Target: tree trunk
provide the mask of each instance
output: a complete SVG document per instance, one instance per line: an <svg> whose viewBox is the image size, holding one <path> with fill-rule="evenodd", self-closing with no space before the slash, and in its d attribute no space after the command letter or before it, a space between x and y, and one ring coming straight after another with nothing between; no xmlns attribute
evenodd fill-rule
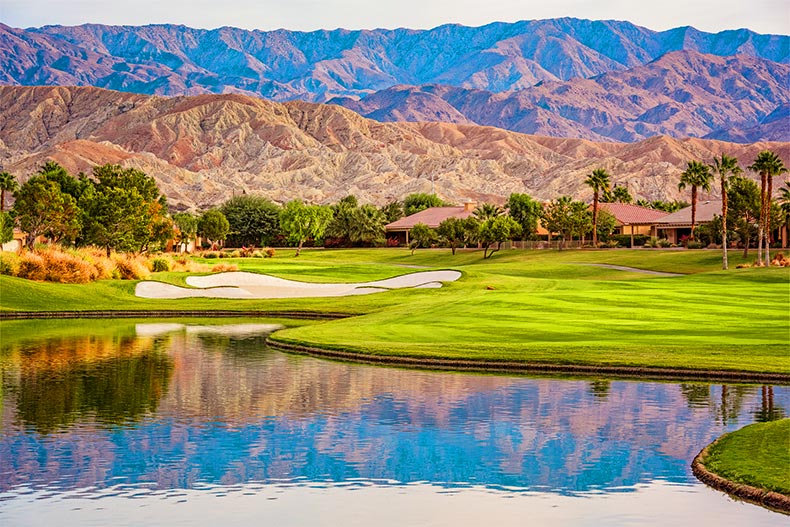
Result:
<svg viewBox="0 0 790 527"><path fill-rule="evenodd" d="M763 259L763 248L765 212L766 174L761 172L761 191L760 212L760 216L758 222L758 263L762 263Z"/></svg>
<svg viewBox="0 0 790 527"><path fill-rule="evenodd" d="M721 178L722 206L722 260L723 270L728 270L727 236L727 220L728 204L726 190L726 176L722 173Z"/></svg>
<svg viewBox="0 0 790 527"><path fill-rule="evenodd" d="M771 231L771 209L772 187L772 183L773 177L769 175L767 178L766 203L765 230L765 263L766 267L770 267L770 253Z"/></svg>
<svg viewBox="0 0 790 527"><path fill-rule="evenodd" d="M4 211L5 191L4 189L0 189L0 212L2 212Z"/></svg>
<svg viewBox="0 0 790 527"><path fill-rule="evenodd" d="M597 189L594 193L593 212L593 226L592 241L593 247L597 247L597 232L598 210L598 204L599 198Z"/></svg>
<svg viewBox="0 0 790 527"><path fill-rule="evenodd" d="M456 253L456 246L455 244L451 244L451 249L453 257Z"/></svg>
<svg viewBox="0 0 790 527"><path fill-rule="evenodd" d="M697 189L696 185L691 187L692 193L691 197L692 201L691 206L691 233L690 240L695 240L696 215L697 195Z"/></svg>
<svg viewBox="0 0 790 527"><path fill-rule="evenodd" d="M303 244L304 240L300 240L296 250L295 257L298 257L300 254Z"/></svg>

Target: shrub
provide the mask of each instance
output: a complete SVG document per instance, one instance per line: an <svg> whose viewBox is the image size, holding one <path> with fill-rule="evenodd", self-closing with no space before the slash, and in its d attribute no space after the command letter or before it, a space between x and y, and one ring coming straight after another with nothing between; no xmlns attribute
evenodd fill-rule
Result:
<svg viewBox="0 0 790 527"><path fill-rule="evenodd" d="M221 263L223 264L217 264L212 267L211 271L216 273L223 272L238 271L238 266L233 264L227 264Z"/></svg>
<svg viewBox="0 0 790 527"><path fill-rule="evenodd" d="M667 239L662 239L664 238L657 240L657 246L661 248L668 248L672 246L673 244Z"/></svg>
<svg viewBox="0 0 790 527"><path fill-rule="evenodd" d="M0 254L0 274L11 276L16 276L18 275L20 260L19 256L14 252L4 252Z"/></svg>
<svg viewBox="0 0 790 527"><path fill-rule="evenodd" d="M135 280L147 278L150 275L147 267L142 259L133 255L119 253L114 255L113 259L119 278L123 280Z"/></svg>
<svg viewBox="0 0 790 527"><path fill-rule="evenodd" d="M263 258L264 256L264 255L260 250L256 250L252 252L252 257L257 258Z"/></svg>
<svg viewBox="0 0 790 527"><path fill-rule="evenodd" d="M171 264L169 259L162 257L151 259L150 264L150 268L152 272L165 272L171 270Z"/></svg>
<svg viewBox="0 0 790 527"><path fill-rule="evenodd" d="M227 256L227 257L232 258L238 258L243 256L240 250L232 250Z"/></svg>
<svg viewBox="0 0 790 527"><path fill-rule="evenodd" d="M20 255L19 268L17 276L21 278L40 281L44 281L46 278L46 266L43 258L38 254L34 252L25 252Z"/></svg>
<svg viewBox="0 0 790 527"><path fill-rule="evenodd" d="M273 248L268 247L264 249L264 254L266 258L273 258L275 255L275 249Z"/></svg>
<svg viewBox="0 0 790 527"><path fill-rule="evenodd" d="M39 253L46 270L45 280L50 282L71 283L86 283L94 280L98 273L94 267L79 256L62 250L56 247L51 247Z"/></svg>
<svg viewBox="0 0 790 527"><path fill-rule="evenodd" d="M619 234L617 235L613 235L610 239L617 241L620 246L627 247L631 247L631 234ZM651 238L646 235L638 234L633 236L634 242L633 246L636 247L640 246L644 246L646 242Z"/></svg>
<svg viewBox="0 0 790 527"><path fill-rule="evenodd" d="M689 249L702 249L704 246L703 242L697 241L687 241L686 246Z"/></svg>

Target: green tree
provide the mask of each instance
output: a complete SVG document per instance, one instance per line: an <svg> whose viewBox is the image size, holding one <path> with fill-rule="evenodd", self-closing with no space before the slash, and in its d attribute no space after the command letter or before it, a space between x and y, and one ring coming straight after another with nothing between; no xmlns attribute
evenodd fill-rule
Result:
<svg viewBox="0 0 790 527"><path fill-rule="evenodd" d="M617 226L617 221L615 217L605 209L599 210L597 231L598 239L601 241L605 242L609 241Z"/></svg>
<svg viewBox="0 0 790 527"><path fill-rule="evenodd" d="M230 225L230 230L227 237L227 244L232 247L251 246L259 246L271 245L279 233L279 215L280 207L265 197L246 194L234 197L222 204L219 210L224 214Z"/></svg>
<svg viewBox="0 0 790 527"><path fill-rule="evenodd" d="M761 178L761 198L760 217L758 229L758 261L762 261L762 247L765 246L765 255L764 262L766 266L770 265L771 216L770 212L772 196L772 178L788 171L783 162L776 153L767 150L759 153L753 164L748 167L751 170L759 173Z"/></svg>
<svg viewBox="0 0 790 527"><path fill-rule="evenodd" d="M225 240L230 230L230 225L224 214L218 209L209 209L200 216L197 226L197 231L200 236L206 238L211 244L214 249L219 241Z"/></svg>
<svg viewBox="0 0 790 527"><path fill-rule="evenodd" d="M332 211L329 207L314 205L306 205L300 200L294 200L287 203L280 212L280 224L281 228L291 242L297 245L295 256L299 256L304 243L308 239L321 239L333 217Z"/></svg>
<svg viewBox="0 0 790 527"><path fill-rule="evenodd" d="M14 193L18 188L18 184L16 178L11 174L4 171L0 173L0 212L4 212L5 198L6 192Z"/></svg>
<svg viewBox="0 0 790 527"><path fill-rule="evenodd" d="M643 207L659 210L669 213L675 212L689 206L688 203L681 201L665 201L659 200L649 201L642 199L637 200L636 204Z"/></svg>
<svg viewBox="0 0 790 527"><path fill-rule="evenodd" d="M722 265L724 270L728 270L728 260L727 219L728 211L727 184L729 176L736 176L743 171L740 167L736 158L721 154L720 158L714 158L713 164L709 165L712 172L719 177L721 186L722 205L721 210L722 259Z"/></svg>
<svg viewBox="0 0 790 527"><path fill-rule="evenodd" d="M382 212L374 206L366 204L353 209L351 228L349 233L351 242L355 244L359 244L367 246L376 245L380 245L384 243L386 218Z"/></svg>
<svg viewBox="0 0 790 527"><path fill-rule="evenodd" d="M442 221L438 226L436 230L438 236L444 240L450 245L452 254L455 255L457 247L464 245L468 240L469 232L466 219L462 219L454 217L450 217Z"/></svg>
<svg viewBox="0 0 790 527"><path fill-rule="evenodd" d="M108 257L112 250L144 252L154 245L163 243L172 233L172 224L167 217L166 199L160 192L155 180L138 169L109 164L95 167L93 171L95 182L87 185L81 194L79 202L82 209L84 226L83 235L85 241L105 248Z"/></svg>
<svg viewBox="0 0 790 527"><path fill-rule="evenodd" d="M730 177L728 183L727 193L728 201L728 213L732 220L733 229L737 234L744 246L744 258L748 257L748 251L751 240L757 232L755 225L759 218L760 210L760 189L754 181L743 177Z"/></svg>
<svg viewBox="0 0 790 527"><path fill-rule="evenodd" d="M0 211L0 245L4 244L12 240L13 240L13 235L14 221L10 214L4 211Z"/></svg>
<svg viewBox="0 0 790 527"><path fill-rule="evenodd" d="M608 192L610 187L610 176L606 170L602 168L599 168L592 171L585 180L584 183L592 188L593 192L593 209L592 213L593 233L593 245L597 246L598 241L597 237L598 215L600 192Z"/></svg>
<svg viewBox="0 0 790 527"><path fill-rule="evenodd" d="M391 223L398 220L404 216L404 209L403 204L399 201L395 200L384 205L381 209L382 214L385 216L387 223Z"/></svg>
<svg viewBox="0 0 790 527"><path fill-rule="evenodd" d="M417 223L410 231L410 248L412 256L415 250L420 247L430 247L432 243L436 240L437 235L435 230L422 223Z"/></svg>
<svg viewBox="0 0 790 527"><path fill-rule="evenodd" d="M20 227L26 234L26 246L31 249L37 237L43 235L49 237L54 243L64 239L73 239L80 233L80 210L73 197L61 191L60 185L39 175L32 177L20 187L14 195L15 199L13 214Z"/></svg>
<svg viewBox="0 0 790 527"><path fill-rule="evenodd" d="M782 214L782 223L786 228L790 228L790 182L786 182L784 187L781 188L780 191L779 203Z"/></svg>
<svg viewBox="0 0 790 527"><path fill-rule="evenodd" d="M429 208L446 206L448 205L435 194L415 193L409 195L404 199L403 206L405 215L408 216Z"/></svg>
<svg viewBox="0 0 790 527"><path fill-rule="evenodd" d="M698 189L702 189L708 192L711 190L711 181L713 177L708 166L698 161L689 161L685 171L681 173L681 178L678 185L678 190L684 190L688 185L691 189L691 240L695 240L696 218L696 213L698 197Z"/></svg>
<svg viewBox="0 0 790 527"><path fill-rule="evenodd" d="M484 249L484 259L490 258L493 254L501 249L501 244L506 241L519 237L521 233L521 227L514 219L509 216L497 216L487 219L480 223L478 238Z"/></svg>
<svg viewBox="0 0 790 527"><path fill-rule="evenodd" d="M44 177L49 181L57 182L63 192L70 195L78 202L81 195L90 183L85 175L80 173L77 178L68 173L66 169L54 161L48 161L38 170L37 174Z"/></svg>
<svg viewBox="0 0 790 527"><path fill-rule="evenodd" d="M198 218L190 212L181 212L173 215L173 221L178 230L177 236L177 240L182 249L186 251L190 242L196 238L198 227Z"/></svg>
<svg viewBox="0 0 790 527"><path fill-rule="evenodd" d="M527 194L513 193L509 197L507 203L508 214L520 225L522 239L526 239L533 238L537 231L539 221L542 209L540 202L533 199Z"/></svg>

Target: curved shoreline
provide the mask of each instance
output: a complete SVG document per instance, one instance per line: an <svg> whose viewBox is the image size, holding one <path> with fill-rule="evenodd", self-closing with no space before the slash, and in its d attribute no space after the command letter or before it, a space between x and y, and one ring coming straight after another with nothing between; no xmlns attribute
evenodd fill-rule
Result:
<svg viewBox="0 0 790 527"><path fill-rule="evenodd" d="M471 359L447 359L431 357L416 357L363 354L358 352L333 350L281 342L267 337L267 345L280 351L351 362L408 367L418 369L476 372L557 375L564 375L581 377L606 376L611 378L680 381L687 380L709 382L756 384L766 383L784 385L790 384L790 374L717 370L688 370L662 367L606 366L498 361ZM94 311L22 311L0 312L0 320L62 319L147 318L283 318L317 320L334 320L352 317L356 314L324 312L293 311L173 310L98 310Z"/></svg>
<svg viewBox="0 0 790 527"><path fill-rule="evenodd" d="M729 434L725 434L715 440L700 451L691 464L692 471L695 477L714 489L725 493L735 498L785 514L790 515L790 496L773 491L769 491L748 485L735 482L710 471L704 466L704 462L708 455L711 448Z"/></svg>
<svg viewBox="0 0 790 527"><path fill-rule="evenodd" d="M588 377L605 375L612 378L635 379L670 380L674 381L693 380L709 382L790 384L790 374L709 370L686 370L670 368L658 368L619 366L604 366L498 361L467 359L446 359L438 358L363 354L358 352L333 350L281 342L268 337L265 341L269 347L285 352L338 360L369 364L380 364L420 369L481 372L533 374L580 376Z"/></svg>
<svg viewBox="0 0 790 527"><path fill-rule="evenodd" d="M344 313L297 311L272 311L204 310L124 310L118 311L98 310L96 311L22 311L0 312L0 320L61 319L94 318L98 319L107 318L200 318L282 318L328 320L348 318L356 315Z"/></svg>

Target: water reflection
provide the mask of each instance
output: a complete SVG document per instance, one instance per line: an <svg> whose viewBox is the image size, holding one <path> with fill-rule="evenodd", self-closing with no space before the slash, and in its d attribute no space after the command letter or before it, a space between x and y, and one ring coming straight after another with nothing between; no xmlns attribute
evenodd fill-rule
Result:
<svg viewBox="0 0 790 527"><path fill-rule="evenodd" d="M425 484L451 489L498 489L506 494L541 492L568 496L639 491L640 486L658 481L684 486L697 485L687 466L693 456L717 435L752 421L782 416L790 398L787 387L728 386L610 381L574 381L426 372L346 364L282 354L265 349L263 327L214 328L169 322L155 326L136 326L138 336L68 337L2 347L3 403L0 437L0 500L16 502L25 493L47 491L51 497L85 488L101 495L101 489L132 488L141 493L289 482L335 486L358 481L405 485Z"/></svg>

